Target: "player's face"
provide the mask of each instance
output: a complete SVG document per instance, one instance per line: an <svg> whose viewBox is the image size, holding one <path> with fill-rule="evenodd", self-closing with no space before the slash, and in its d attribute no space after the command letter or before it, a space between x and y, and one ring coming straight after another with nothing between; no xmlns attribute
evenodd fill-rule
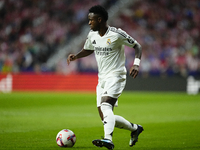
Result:
<svg viewBox="0 0 200 150"><path fill-rule="evenodd" d="M99 15L93 13L89 13L88 15L89 23L88 23L90 26L91 30L96 31L100 30L99 29L99 25L101 21L101 17L100 19Z"/></svg>

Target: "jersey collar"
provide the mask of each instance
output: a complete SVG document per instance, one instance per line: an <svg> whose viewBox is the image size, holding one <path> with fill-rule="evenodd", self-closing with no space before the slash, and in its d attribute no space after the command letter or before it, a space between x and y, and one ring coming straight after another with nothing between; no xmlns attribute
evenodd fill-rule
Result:
<svg viewBox="0 0 200 150"><path fill-rule="evenodd" d="M108 28L105 34L103 35L107 35L110 29L110 26L108 26Z"/></svg>
<svg viewBox="0 0 200 150"><path fill-rule="evenodd" d="M108 28L106 32L102 37L108 34L109 30L110 30L110 26L108 26ZM101 35L99 34L98 32L99 36Z"/></svg>

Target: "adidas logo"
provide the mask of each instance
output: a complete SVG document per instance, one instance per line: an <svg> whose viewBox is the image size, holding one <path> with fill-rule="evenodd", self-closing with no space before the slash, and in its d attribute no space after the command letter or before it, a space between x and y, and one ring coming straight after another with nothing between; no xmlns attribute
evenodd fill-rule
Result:
<svg viewBox="0 0 200 150"><path fill-rule="evenodd" d="M96 43L95 39L92 43L92 44L96 44Z"/></svg>

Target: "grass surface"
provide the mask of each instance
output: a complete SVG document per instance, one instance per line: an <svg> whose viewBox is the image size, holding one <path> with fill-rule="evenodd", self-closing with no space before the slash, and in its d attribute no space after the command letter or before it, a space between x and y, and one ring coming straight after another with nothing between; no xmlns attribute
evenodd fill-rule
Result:
<svg viewBox="0 0 200 150"><path fill-rule="evenodd" d="M99 148L92 145L91 141L102 137L103 135L103 126L98 115L96 107L95 94L73 93L18 93L4 94L0 94L0 149L17 150L21 149L46 150L62 149L57 146L55 138L58 132L63 129L70 129L76 134L77 142L72 149L77 150L84 150L107 149L105 148ZM141 124L144 128L144 132L140 135L138 143L133 147L128 146L130 133L129 131L115 128L113 139L115 146L114 150L129 150L127 149L141 150L200 150L200 95L190 96L184 93L150 93L124 92L119 100L119 107L114 109L114 113L122 116L131 122Z"/></svg>

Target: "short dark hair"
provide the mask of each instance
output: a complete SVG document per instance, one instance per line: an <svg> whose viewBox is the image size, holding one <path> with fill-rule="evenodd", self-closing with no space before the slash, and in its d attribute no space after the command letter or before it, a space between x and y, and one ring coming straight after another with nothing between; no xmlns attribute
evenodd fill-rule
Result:
<svg viewBox="0 0 200 150"><path fill-rule="evenodd" d="M106 22L108 19L108 13L105 8L100 5L96 5L94 6L89 9L89 13L92 13L100 15Z"/></svg>

